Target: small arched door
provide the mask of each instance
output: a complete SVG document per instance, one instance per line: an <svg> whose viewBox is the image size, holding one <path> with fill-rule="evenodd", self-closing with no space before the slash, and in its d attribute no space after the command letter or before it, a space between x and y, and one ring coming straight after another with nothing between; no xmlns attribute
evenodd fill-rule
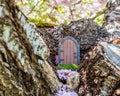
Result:
<svg viewBox="0 0 120 96"><path fill-rule="evenodd" d="M59 48L58 52L59 64L70 64L74 63L75 64L79 64L80 62L80 48L78 42L72 37L68 36L64 38L59 41Z"/></svg>

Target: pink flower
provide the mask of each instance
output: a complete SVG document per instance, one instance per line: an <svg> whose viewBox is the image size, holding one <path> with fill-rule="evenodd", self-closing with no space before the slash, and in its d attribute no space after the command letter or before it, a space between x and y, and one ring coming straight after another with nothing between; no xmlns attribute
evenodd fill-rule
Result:
<svg viewBox="0 0 120 96"><path fill-rule="evenodd" d="M74 91L70 92L66 92L61 96L77 96L79 95L75 92Z"/></svg>
<svg viewBox="0 0 120 96"><path fill-rule="evenodd" d="M60 63L58 61L58 55L56 55L55 58L56 59L55 62L56 64Z"/></svg>
<svg viewBox="0 0 120 96"><path fill-rule="evenodd" d="M84 58L87 60L90 58L86 57Z"/></svg>

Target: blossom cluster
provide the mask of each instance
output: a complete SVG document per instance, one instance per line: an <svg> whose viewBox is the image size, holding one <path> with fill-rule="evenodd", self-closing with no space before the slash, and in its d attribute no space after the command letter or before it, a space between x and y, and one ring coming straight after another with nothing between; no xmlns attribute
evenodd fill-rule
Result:
<svg viewBox="0 0 120 96"><path fill-rule="evenodd" d="M69 75L69 74L74 73L78 73L75 71L69 70L65 70L61 69L63 70L57 70L57 72L59 79L64 80L66 80Z"/></svg>
<svg viewBox="0 0 120 96"><path fill-rule="evenodd" d="M65 90L61 91L63 90L59 90L57 94L56 92L56 96L78 96L78 95L75 91L71 91L67 92Z"/></svg>
<svg viewBox="0 0 120 96"><path fill-rule="evenodd" d="M77 20L81 18L92 18L96 16L97 14L105 9L105 6L108 0L22 0L22 2L22 4L17 4L19 5L23 5L19 7L22 9L24 14L29 18L30 18L31 22L35 21L34 22L35 24L36 20L43 22L53 22L57 24L64 24L68 23L67 24L71 21ZM100 22L102 17L100 15L96 22ZM18 2L16 3L21 2L21 1L17 0L14 1Z"/></svg>
<svg viewBox="0 0 120 96"><path fill-rule="evenodd" d="M78 95L75 91L71 90L73 91L68 91L67 85L65 84L63 84L62 88L59 90L57 92L55 96L78 96ZM57 70L57 72L59 79L64 80L66 80L68 78L69 74L76 73L78 73L76 71L68 70Z"/></svg>

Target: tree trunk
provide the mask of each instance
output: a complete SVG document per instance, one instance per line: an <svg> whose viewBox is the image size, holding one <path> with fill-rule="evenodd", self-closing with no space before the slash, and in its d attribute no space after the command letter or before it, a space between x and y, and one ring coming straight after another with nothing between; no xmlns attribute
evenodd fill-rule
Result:
<svg viewBox="0 0 120 96"><path fill-rule="evenodd" d="M100 38L104 38L108 36L107 30L103 27L102 27L97 24L91 19L79 19L81 20L73 21L69 24L68 25L64 25L54 28L40 28L41 31L42 29L42 33L44 37L47 37L44 40L48 46L50 50L50 58L53 64L55 64L55 55L59 54L58 53L58 48L59 40L65 37L66 36L70 36L76 39L79 44L81 53L81 58L83 58L83 55L89 51L90 50L94 48L98 42L98 41Z"/></svg>
<svg viewBox="0 0 120 96"><path fill-rule="evenodd" d="M86 54L84 58L90 58L88 59L84 59L81 61L80 68L81 81L81 85L79 89L79 95L82 96L80 95L86 96L87 94L91 94L93 96L112 96L114 90L117 85L119 85L120 79L120 68L116 63L110 62L113 61L111 58L108 57L110 56L108 55L113 56L113 57L118 55L119 54L114 54L111 52L114 52L114 48L112 51L108 48L113 47L113 46L103 42L102 44L102 46L107 47L107 50L102 47L101 46L101 45L97 45L97 47L96 47L91 51L87 54ZM109 55L107 54L106 55L107 51L108 51ZM104 54L103 52L104 50ZM119 53L119 51L117 52ZM120 58L119 56L118 58Z"/></svg>
<svg viewBox="0 0 120 96"><path fill-rule="evenodd" d="M45 34L44 34L32 24L28 23L26 18L23 13L19 10L17 6L14 5L14 0L0 0L0 96L49 96L53 92L60 88L62 84L59 81L55 73L52 68L48 63L47 60L49 57L49 51L46 44L44 43L43 39L47 41ZM119 4L120 4L119 0L113 0L115 1L110 0L110 1L107 5L108 9L106 12L106 21L104 25L107 29L109 34L112 36L106 42L102 42L94 47L92 46L96 44L97 37L100 36L99 38L104 37L104 33L107 31L103 28L98 26L89 19L85 20L81 20L73 22L68 25L63 26L59 29L55 30L52 34L53 34L53 41L56 40L52 45L48 44L50 49L54 51L58 49L57 48L58 40L63 37L68 35L72 36L78 40L81 46L82 50L86 51L86 53L81 61L80 67L79 71L81 76L81 83L79 89L79 96L87 96L88 94L92 96L109 96L115 94L115 90L120 87L120 54L120 45L118 45L120 36L119 15L118 9L119 11ZM57 50L54 54L52 53L53 56L56 56ZM52 36L50 32L48 37ZM56 46L53 48L54 44ZM117 37L117 42L116 40Z"/></svg>
<svg viewBox="0 0 120 96"><path fill-rule="evenodd" d="M14 0L0 0L0 96L48 96L50 93L55 91L61 87L61 84L51 66L46 61L49 56L49 51L47 47L42 38L38 35L39 31L34 25L28 23L26 18L23 13L19 10L17 6L14 5Z"/></svg>
<svg viewBox="0 0 120 96"><path fill-rule="evenodd" d="M120 38L120 12L119 14L120 8L119 9L120 3L120 1L118 0L111 0L107 3L107 7L108 9L105 14L105 23L104 25L110 35L107 39L103 39L106 41L101 41L97 46L85 55L84 54L84 58L82 61L80 66L81 82L82 82L80 87L79 90L79 95L87 96L88 94L92 96L120 96L120 42L119 44Z"/></svg>

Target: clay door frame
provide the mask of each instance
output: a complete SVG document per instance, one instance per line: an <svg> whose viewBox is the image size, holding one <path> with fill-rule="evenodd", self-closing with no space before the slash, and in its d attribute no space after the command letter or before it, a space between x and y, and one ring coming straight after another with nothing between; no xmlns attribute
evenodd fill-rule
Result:
<svg viewBox="0 0 120 96"><path fill-rule="evenodd" d="M61 57L60 59L61 50L60 52L61 48L61 46L64 42L66 40L72 40L76 46L77 50L77 63L80 64L80 47L78 42L77 41L77 40L70 36L67 36L59 40L58 53L58 62L60 65L61 61Z"/></svg>

